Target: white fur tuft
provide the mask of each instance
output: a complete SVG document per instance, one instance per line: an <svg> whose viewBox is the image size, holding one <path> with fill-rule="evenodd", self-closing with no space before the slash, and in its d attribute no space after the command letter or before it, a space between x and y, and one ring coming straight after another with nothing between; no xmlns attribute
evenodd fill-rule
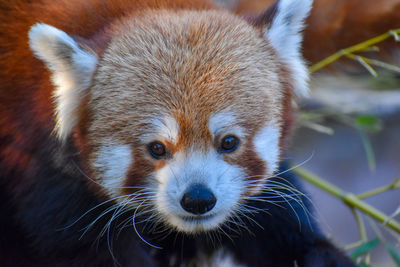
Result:
<svg viewBox="0 0 400 267"><path fill-rule="evenodd" d="M280 134L278 128L273 126L265 126L255 137L255 146L258 153L264 161L268 163L268 166L270 174L276 171L278 167L280 150L279 146L279 142Z"/></svg>
<svg viewBox="0 0 400 267"><path fill-rule="evenodd" d="M294 82L294 91L297 96L303 97L308 95L308 72L301 54L302 31L304 27L304 21L311 9L313 0L280 0L278 4L275 16L269 29L266 30L265 36L271 44L278 52L281 58L289 65Z"/></svg>
<svg viewBox="0 0 400 267"><path fill-rule="evenodd" d="M111 196L115 197L120 195L122 187L128 171L133 161L132 153L132 149L128 145L124 145L112 143L101 146L93 166L101 172L100 178L100 182Z"/></svg>
<svg viewBox="0 0 400 267"><path fill-rule="evenodd" d="M236 117L234 113L230 112L221 112L219 113L213 114L210 118L208 125L210 131L213 136L214 137L220 134L233 134L237 136L238 137L243 138L246 134L243 128L236 124L237 117Z"/></svg>
<svg viewBox="0 0 400 267"><path fill-rule="evenodd" d="M77 121L77 116L76 112L84 91L89 87L92 75L96 67L98 57L94 54L84 50L68 35L64 32L56 28L46 24L39 24L32 26L29 32L29 43L30 47L36 56L43 61L52 73L52 81L56 88L53 94L55 98L56 106L56 119L57 117L56 130L57 134L60 140L65 140L71 132Z"/></svg>

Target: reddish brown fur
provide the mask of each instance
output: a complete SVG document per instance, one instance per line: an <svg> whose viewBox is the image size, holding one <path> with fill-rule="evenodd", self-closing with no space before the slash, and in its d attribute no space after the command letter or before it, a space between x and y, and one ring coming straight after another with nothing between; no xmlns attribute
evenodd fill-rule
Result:
<svg viewBox="0 0 400 267"><path fill-rule="evenodd" d="M139 149L134 149L133 156L135 160L130 170L126 181L124 186L130 187L135 186L139 186L143 185L146 181L146 179L149 175L151 173L155 170L161 167L166 162L157 162L155 165L152 161L146 160L142 155L146 152ZM127 194L132 193L138 189L132 188L123 188L122 193Z"/></svg>
<svg viewBox="0 0 400 267"><path fill-rule="evenodd" d="M9 160L10 169L18 166L21 156L17 156L12 160L13 155L23 155L28 158L31 145L29 141L31 136L37 131L44 132L51 132L54 126L54 119L53 115L54 109L51 96L54 88L49 79L49 73L42 62L33 57L32 53L28 46L28 31L32 25L38 22L46 23L56 27L74 36L78 36L86 39L85 43L91 45L96 52L101 52L104 42L108 39L104 31L109 23L113 20L146 8L154 8L167 7L175 9L183 8L194 9L212 7L203 1L191 0L166 0L162 1L152 0L133 1L125 0L99 1L95 0L86 0L83 5L81 0L69 0L51 1L43 0L30 3L24 0L13 0L0 3L3 17L0 18L0 98L2 103L0 107L0 137L13 136L8 146L2 147L0 153ZM19 147L17 154L9 152L16 150L12 147ZM17 113L21 117L16 117Z"/></svg>
<svg viewBox="0 0 400 267"><path fill-rule="evenodd" d="M243 144L245 146L242 153L238 156L232 159L228 156L225 157L226 162L239 166L244 170L247 175L247 179L251 181L258 180L263 177L265 177L265 173L268 171L265 160L260 159L259 155L255 152L255 148L253 142L254 135L249 138L250 142Z"/></svg>
<svg viewBox="0 0 400 267"><path fill-rule="evenodd" d="M139 171L142 175L132 175L126 185L130 186L143 182L143 179L135 180L131 178L145 175L143 167L149 175L161 166L145 150L145 145L141 141L141 135L151 131L150 123L152 119L168 116L176 120L179 126L177 141L174 145L162 140L171 154L181 151L188 153L193 150L207 152L214 143L208 125L209 118L213 115L225 110L233 112L237 115L237 122L248 132L249 136L253 136L270 121L277 121L277 129L281 126L282 97L281 86L277 74L280 64L277 60L272 49L259 31L237 18L224 12L200 12L196 13L153 11L143 13L113 25L114 31L111 44L105 51L94 79L94 86L90 90L90 100L85 112L90 115L80 122L81 127L85 127L85 144L93 150L88 156L89 162L95 161L98 156L97 150L109 140L111 132L113 140L125 144L129 144L134 148L141 148L143 153L135 153L134 160L141 162L133 167L131 173ZM262 170L267 170L255 153L249 152L253 145L250 140L248 149L239 149L237 153L225 157L249 170L249 175L260 175ZM130 43L125 45L121 35L130 36Z"/></svg>
<svg viewBox="0 0 400 267"><path fill-rule="evenodd" d="M281 82L283 86L284 92L284 96L281 103L283 108L282 111L282 134L280 139L279 146L284 154L284 152L288 145L288 141L291 135L293 126L295 125L294 120L295 120L294 115L295 114L294 110L295 108L293 104L293 93L292 86L289 79L289 70L282 66L280 72L280 76Z"/></svg>

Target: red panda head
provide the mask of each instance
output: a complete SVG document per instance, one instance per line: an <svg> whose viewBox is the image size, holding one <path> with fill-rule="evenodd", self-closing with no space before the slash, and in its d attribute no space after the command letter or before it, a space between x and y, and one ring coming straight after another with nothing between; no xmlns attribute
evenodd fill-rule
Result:
<svg viewBox="0 0 400 267"><path fill-rule="evenodd" d="M62 141L76 131L81 139L82 160L88 175L103 187L103 192L123 205L146 210L177 230L192 233L217 228L241 209L247 196L258 193L277 169L290 104L290 89L301 95L306 93L307 74L299 51L303 21L310 9L312 1L281 0L277 5L271 21L259 29L240 18L222 11L193 11L149 10L120 20L109 28L110 40L100 55L79 46L75 40L60 30L45 24L35 24L30 31L30 46L36 56L43 60L52 72L57 120L56 132Z"/></svg>

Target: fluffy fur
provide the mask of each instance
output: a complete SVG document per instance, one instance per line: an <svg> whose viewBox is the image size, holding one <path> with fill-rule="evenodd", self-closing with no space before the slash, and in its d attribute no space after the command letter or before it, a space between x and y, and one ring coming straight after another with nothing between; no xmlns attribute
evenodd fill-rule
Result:
<svg viewBox="0 0 400 267"><path fill-rule="evenodd" d="M80 48L76 42L69 36L65 33L51 26L44 24L35 24L29 32L30 47L33 51L35 55L45 62L53 74L52 79L53 83L56 88L54 92L54 97L56 101L56 115L57 119L56 126L56 130L58 135L61 140L65 140L68 136L76 124L78 115L76 112L83 95L83 90L90 86L92 75L95 70L97 62L97 56Z"/></svg>
<svg viewBox="0 0 400 267"><path fill-rule="evenodd" d="M250 21L218 9L206 2L169 0L159 1L43 1L38 2L12 1L1 4L0 39L0 91L2 104L0 108L0 177L3 215L2 226L2 259L7 265L54 266L164 266L238 264L245 266L313 266L352 265L349 261L324 238L310 215L308 201L284 165L281 179L277 177L278 165L292 121L291 93L304 94L307 80L304 64L299 54L302 24L311 6L311 1L283 0L255 21Z"/></svg>
<svg viewBox="0 0 400 267"><path fill-rule="evenodd" d="M299 0L295 1L289 0L280 0L276 7L276 14L272 21L271 26L265 30L265 35L272 45L278 52L280 56L291 70L292 78L294 81L293 87L295 92L298 96L303 97L308 95L308 73L302 58L300 51L302 36L298 34L304 27L304 20L308 15L311 9L312 0Z"/></svg>

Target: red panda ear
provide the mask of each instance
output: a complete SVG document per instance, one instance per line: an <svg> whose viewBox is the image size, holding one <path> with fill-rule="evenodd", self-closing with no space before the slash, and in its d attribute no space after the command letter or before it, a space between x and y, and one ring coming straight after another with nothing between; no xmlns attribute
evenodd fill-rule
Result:
<svg viewBox="0 0 400 267"><path fill-rule="evenodd" d="M52 73L52 81L56 88L54 94L56 105L56 115L57 121L56 128L56 132L60 140L65 140L71 132L77 122L77 109L82 98L85 90L90 86L91 78L96 68L97 62L97 55L83 49L68 35L64 32L56 28L46 24L36 24L29 30L29 45L34 54L45 63L48 68Z"/></svg>
<svg viewBox="0 0 400 267"><path fill-rule="evenodd" d="M313 0L279 0L264 12L257 17L249 19L251 24L262 29L264 36L275 49L283 62L290 70L292 77L292 83L295 94L301 97L307 96L308 92L308 72L305 64L302 58L301 53L302 31L304 27L304 21L311 9Z"/></svg>

